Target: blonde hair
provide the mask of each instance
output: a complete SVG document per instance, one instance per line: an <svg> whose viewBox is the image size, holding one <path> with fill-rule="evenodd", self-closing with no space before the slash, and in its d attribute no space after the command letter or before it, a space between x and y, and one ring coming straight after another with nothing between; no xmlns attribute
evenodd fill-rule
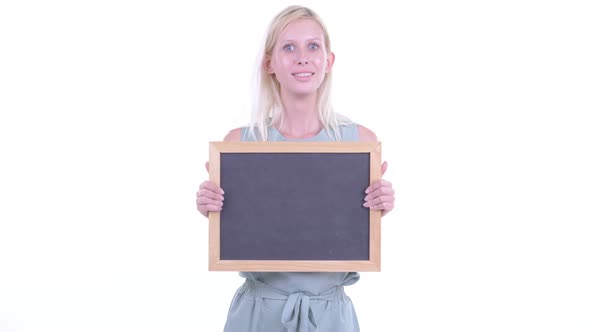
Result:
<svg viewBox="0 0 590 332"><path fill-rule="evenodd" d="M299 19L312 19L320 25L324 33L326 52L331 53L330 40L326 28L321 19L315 12L308 8L300 6L289 6L277 14L269 25L265 42L257 64L254 87L258 90L254 92L255 99L252 110L252 115L248 133L252 138L264 141L268 140L268 126L273 126L280 121L283 107L280 96L280 85L274 74L269 74L264 68L264 61L271 56L280 33L292 22ZM341 140L339 126L345 124L350 124L351 121L333 111L331 101L331 79L332 75L330 70L326 75L318 90L317 107L320 119L329 136L336 140Z"/></svg>

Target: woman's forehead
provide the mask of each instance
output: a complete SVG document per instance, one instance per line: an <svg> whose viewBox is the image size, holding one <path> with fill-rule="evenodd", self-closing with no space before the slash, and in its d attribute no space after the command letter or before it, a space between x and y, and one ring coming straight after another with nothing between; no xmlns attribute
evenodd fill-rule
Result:
<svg viewBox="0 0 590 332"><path fill-rule="evenodd" d="M319 23L312 19L297 19L297 20L290 22L283 30L279 35L279 40L283 41L286 40L298 40L302 39L306 40L313 39L317 39L324 40L324 31Z"/></svg>

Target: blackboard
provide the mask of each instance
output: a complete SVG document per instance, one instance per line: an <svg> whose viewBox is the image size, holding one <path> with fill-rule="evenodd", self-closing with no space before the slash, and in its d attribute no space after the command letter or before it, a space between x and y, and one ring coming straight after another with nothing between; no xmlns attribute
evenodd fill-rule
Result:
<svg viewBox="0 0 590 332"><path fill-rule="evenodd" d="M378 271L380 267L380 211L372 211L362 206L365 195L364 190L376 179L380 177L380 143L291 142L210 142L210 175L212 180L223 188L225 197L223 209L220 213L210 213L210 270L251 271Z"/></svg>

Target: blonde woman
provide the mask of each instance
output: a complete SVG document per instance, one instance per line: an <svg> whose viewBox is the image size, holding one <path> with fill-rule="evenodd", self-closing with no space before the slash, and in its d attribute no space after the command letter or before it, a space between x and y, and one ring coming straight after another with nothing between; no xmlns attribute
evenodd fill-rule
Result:
<svg viewBox="0 0 590 332"><path fill-rule="evenodd" d="M330 48L330 41L326 28L316 13L306 7L292 6L280 12L270 24L259 69L259 91L250 126L231 130L225 137L224 141L377 141L376 135L372 131L333 112L330 102L331 71L335 58ZM342 287L353 284L360 278L358 272L320 273L240 272L246 281L237 291L231 304L225 327L225 332L280 332L329 331L348 332L359 331L359 326L353 305ZM381 210L384 215L394 208L394 192L390 183L385 180L379 180L367 187L365 208ZM209 180L200 185L197 195L197 209L206 217L210 211L221 211L224 191ZM386 170L387 164L383 163L382 172Z"/></svg>

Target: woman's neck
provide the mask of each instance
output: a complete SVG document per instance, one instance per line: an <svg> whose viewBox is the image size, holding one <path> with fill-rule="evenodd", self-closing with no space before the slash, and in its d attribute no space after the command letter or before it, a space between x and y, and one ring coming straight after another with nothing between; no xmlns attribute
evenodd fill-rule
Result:
<svg viewBox="0 0 590 332"><path fill-rule="evenodd" d="M316 101L316 94L303 97L291 96L281 96L283 105L282 118L277 129L285 138L306 138L315 136L322 130L323 126L320 119Z"/></svg>

